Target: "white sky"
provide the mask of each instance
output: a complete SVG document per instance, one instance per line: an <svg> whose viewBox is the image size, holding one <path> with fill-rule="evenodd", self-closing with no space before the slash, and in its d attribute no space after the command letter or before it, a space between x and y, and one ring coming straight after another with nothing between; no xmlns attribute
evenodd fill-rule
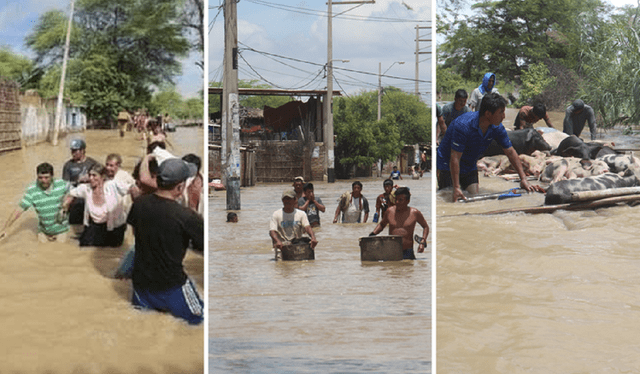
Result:
<svg viewBox="0 0 640 374"><path fill-rule="evenodd" d="M269 58L261 54L245 50L243 44L238 45L246 62L239 57L239 79L257 79L264 83L260 75L272 85L287 88L325 89L327 80L321 70L327 59L327 18L318 13L327 11L326 1L282 0L242 0L237 4L238 22L238 40L253 49L278 55L311 62L315 65L275 57ZM414 92L416 35L416 26L419 20L427 20L419 25L431 27L431 2L427 0L376 0L375 4L366 4L347 12L344 16L380 17L407 20L407 22L375 22L333 17L333 59L347 59L350 63L334 62L335 88L352 95L362 90L375 90L378 84L378 63L382 63L382 72L390 68L386 75L400 78L382 77L382 85L398 87L409 92ZM209 81L221 81L224 49L224 20L222 11L216 18L221 0L209 0ZM431 79L431 54L421 54L419 66L420 91L425 102L430 103ZM333 15L351 9L354 5L333 5ZM431 42L421 42L420 47L422 52L431 52ZM431 39L431 30L420 30L421 39ZM301 9L311 9L311 15L298 13ZM287 9L274 9L273 4L285 5ZM339 67L370 74L361 74L351 71L340 71ZM397 61L405 61L404 65L392 64Z"/></svg>
<svg viewBox="0 0 640 374"><path fill-rule="evenodd" d="M59 9L64 11L68 14L70 7L70 0L3 0L0 4L0 45L7 46L15 53L23 55L33 59L34 55L24 44L25 38L37 24L39 17L48 11L55 9ZM181 93L185 98L193 97L197 97L197 92L202 89L203 71L194 64L199 57L192 53L188 58L183 61L183 74L175 79L177 86L177 91Z"/></svg>

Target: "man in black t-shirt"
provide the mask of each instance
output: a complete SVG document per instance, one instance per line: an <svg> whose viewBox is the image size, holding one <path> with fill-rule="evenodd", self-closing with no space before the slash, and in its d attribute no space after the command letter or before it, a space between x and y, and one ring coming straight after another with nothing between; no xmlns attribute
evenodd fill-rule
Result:
<svg viewBox="0 0 640 374"><path fill-rule="evenodd" d="M136 307L166 311L193 324L199 324L204 320L203 304L193 283L188 279L182 263L190 242L194 250L202 253L204 246L204 222L202 216L190 209L183 206L176 201L182 195L187 177L195 175L195 167L181 159L169 158L159 165L157 176L158 190L154 193L142 196L135 200L130 211L127 221L134 228L135 244L135 254L132 278L133 284L133 295L132 302Z"/></svg>

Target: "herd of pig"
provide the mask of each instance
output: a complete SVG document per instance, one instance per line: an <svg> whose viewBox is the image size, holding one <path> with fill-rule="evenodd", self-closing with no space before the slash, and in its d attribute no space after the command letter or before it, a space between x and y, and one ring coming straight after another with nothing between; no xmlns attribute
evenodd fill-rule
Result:
<svg viewBox="0 0 640 374"><path fill-rule="evenodd" d="M509 137L519 157L526 175L531 176L543 183L549 183L545 198L545 204L559 204L571 202L571 192L599 190L613 188L631 187L640 185L640 160L634 156L618 153L612 148L612 144L605 144L594 142L586 143L574 135L570 136L560 131L540 131L533 129L509 131ZM483 171L486 176L492 176L516 173L514 169L498 144L492 144L477 164L479 171Z"/></svg>

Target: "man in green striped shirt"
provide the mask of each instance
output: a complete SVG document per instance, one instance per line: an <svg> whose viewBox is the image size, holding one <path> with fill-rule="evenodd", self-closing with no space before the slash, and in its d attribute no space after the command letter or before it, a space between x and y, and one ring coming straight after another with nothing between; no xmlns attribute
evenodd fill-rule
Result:
<svg viewBox="0 0 640 374"><path fill-rule="evenodd" d="M68 182L61 180L54 180L53 175L53 166L48 163L42 163L36 167L37 177L37 181L29 185L22 199L19 204L19 208L15 209L9 217L0 235L0 240L6 237L6 231L21 215L25 211L31 207L35 209L39 219L38 230L38 237L41 242L54 241L66 242L68 236L69 226L67 219L57 219L64 215L59 215L65 196L69 190L69 186Z"/></svg>

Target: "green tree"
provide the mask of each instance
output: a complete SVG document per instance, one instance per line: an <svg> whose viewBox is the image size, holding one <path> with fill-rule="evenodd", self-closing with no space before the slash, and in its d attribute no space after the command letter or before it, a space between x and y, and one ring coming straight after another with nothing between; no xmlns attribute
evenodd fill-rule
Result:
<svg viewBox="0 0 640 374"><path fill-rule="evenodd" d="M382 99L381 111L383 115L391 115L398 129L400 135L400 139L404 144L431 143L431 111L429 107L418 99L415 95L405 92L393 87L384 88L384 95Z"/></svg>
<svg viewBox="0 0 640 374"><path fill-rule="evenodd" d="M588 104L592 106L600 118L599 124L606 128L621 123L638 123L640 119L640 55L640 10L636 8L626 8L622 14L615 15L609 19L587 14L583 15L581 19L583 26L581 37L581 59L580 72L583 78L579 96Z"/></svg>
<svg viewBox="0 0 640 374"><path fill-rule="evenodd" d="M391 87L386 89L381 108L383 115L381 120L377 121L377 92L373 91L361 93L351 97L339 97L334 100L334 132L336 136L336 142L335 153L336 161L346 169L355 166L361 167L371 165L379 159L386 161L395 159L401 152L403 145L407 144L426 143L430 141L431 123L430 109L413 95Z"/></svg>
<svg viewBox="0 0 640 374"><path fill-rule="evenodd" d="M531 65L527 71L523 72L522 77L522 87L520 91L520 96L516 104L520 106L528 104L533 104L536 99L540 99L542 94L548 89L555 86L555 78L550 75L550 71L544 63L537 63Z"/></svg>
<svg viewBox="0 0 640 374"><path fill-rule="evenodd" d="M441 54L438 59L445 62L445 67L452 67L466 79L481 80L482 75L488 71L495 72L500 80L518 81L520 76L530 65L548 59L561 61L568 68L576 68L579 61L580 16L585 13L594 14L606 14L610 8L599 0L532 0L528 1L514 0L483 0L472 6L473 15L454 19L455 23L439 27L447 32L447 40L440 47Z"/></svg>
<svg viewBox="0 0 640 374"><path fill-rule="evenodd" d="M35 88L42 75L42 70L36 69L34 63L29 59L23 56L13 53L9 48L3 47L0 50L0 76L9 78L16 81L20 84L22 92L27 89Z"/></svg>
<svg viewBox="0 0 640 374"><path fill-rule="evenodd" d="M167 83L172 83L173 77L181 72L180 58L185 56L190 46L178 21L179 15L177 10L182 0L165 1L141 0L79 0L74 14L68 73L69 95L81 97L86 105L88 118L113 121L118 110L123 107L131 108L145 106L150 100L153 89ZM50 11L42 16L31 34L26 37L26 44L36 52L36 63L48 70L55 69L60 64L66 26L66 16L58 11ZM96 88L102 84L102 91ZM103 75L98 77L91 74Z"/></svg>

